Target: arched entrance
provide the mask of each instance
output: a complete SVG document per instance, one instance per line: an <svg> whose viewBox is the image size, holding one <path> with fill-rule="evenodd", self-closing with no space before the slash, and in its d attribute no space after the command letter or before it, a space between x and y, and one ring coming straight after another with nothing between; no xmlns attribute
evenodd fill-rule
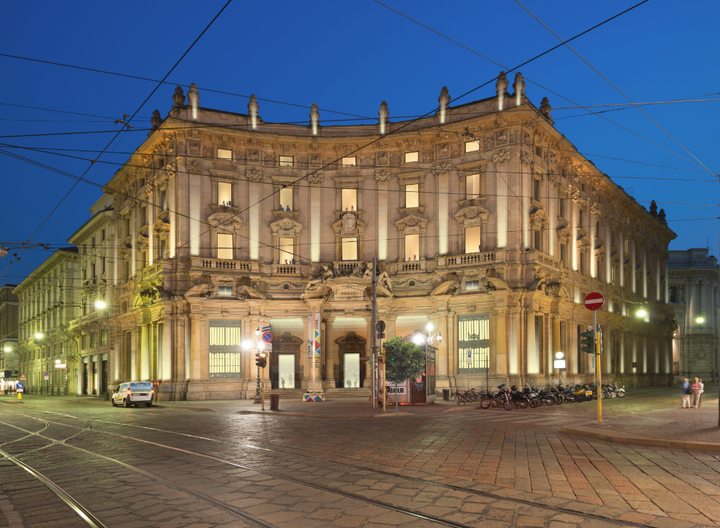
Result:
<svg viewBox="0 0 720 528"><path fill-rule="evenodd" d="M293 389L301 387L302 375L302 369L300 349L303 340L295 336L289 332L285 332L280 337L275 339L272 344L272 352L269 357L271 385L272 389Z"/></svg>
<svg viewBox="0 0 720 528"><path fill-rule="evenodd" d="M341 388L359 388L364 386L365 376L365 362L368 360L362 359L365 353L366 339L351 331L345 335L335 340L338 346L338 364L335 365L334 372L336 387Z"/></svg>

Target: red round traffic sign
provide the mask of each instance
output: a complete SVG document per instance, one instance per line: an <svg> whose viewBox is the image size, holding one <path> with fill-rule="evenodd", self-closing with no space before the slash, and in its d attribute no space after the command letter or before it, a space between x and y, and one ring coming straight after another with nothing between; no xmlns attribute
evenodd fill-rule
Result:
<svg viewBox="0 0 720 528"><path fill-rule="evenodd" d="M271 343L273 339L272 333L268 331L264 332L263 331L262 337L263 341L267 343Z"/></svg>
<svg viewBox="0 0 720 528"><path fill-rule="evenodd" d="M603 306L605 302L605 300L602 294L598 292L591 292L585 296L584 301L584 305L587 309L592 310L597 310Z"/></svg>

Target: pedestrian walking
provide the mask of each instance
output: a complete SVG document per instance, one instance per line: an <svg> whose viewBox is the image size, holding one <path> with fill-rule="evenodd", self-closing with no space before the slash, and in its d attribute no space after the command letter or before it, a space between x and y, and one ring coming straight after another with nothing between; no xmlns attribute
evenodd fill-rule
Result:
<svg viewBox="0 0 720 528"><path fill-rule="evenodd" d="M704 392L704 384L702 380L698 378L697 386L697 390L695 403L694 407L699 408L701 405L702 396Z"/></svg>
<svg viewBox="0 0 720 528"><path fill-rule="evenodd" d="M688 378L684 378L680 391L681 395L681 408L691 408L691 400L690 400L692 392L692 388L690 385Z"/></svg>
<svg viewBox="0 0 720 528"><path fill-rule="evenodd" d="M692 405L693 409L698 407L699 385L699 378L695 377L691 385Z"/></svg>

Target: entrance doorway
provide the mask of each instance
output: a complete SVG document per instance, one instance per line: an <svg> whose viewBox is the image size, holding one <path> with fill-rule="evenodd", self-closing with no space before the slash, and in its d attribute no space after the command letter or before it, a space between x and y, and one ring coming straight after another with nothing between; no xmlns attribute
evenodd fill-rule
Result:
<svg viewBox="0 0 720 528"><path fill-rule="evenodd" d="M366 343L366 339L351 331L347 334L335 340L338 346L338 358L339 364L335 365L334 371L335 379L335 386L339 388L360 388L364 386L366 370L365 366L366 360L360 359L365 355Z"/></svg>
<svg viewBox="0 0 720 528"><path fill-rule="evenodd" d="M345 388L360 388L360 353L345 353L344 356L344 372L343 372Z"/></svg>
<svg viewBox="0 0 720 528"><path fill-rule="evenodd" d="M269 362L271 386L272 389L292 389L301 387L303 372L301 361L300 348L304 341L289 332L286 332L275 338L272 343L272 351L269 356Z"/></svg>
<svg viewBox="0 0 720 528"><path fill-rule="evenodd" d="M295 389L295 354L278 354L278 389Z"/></svg>

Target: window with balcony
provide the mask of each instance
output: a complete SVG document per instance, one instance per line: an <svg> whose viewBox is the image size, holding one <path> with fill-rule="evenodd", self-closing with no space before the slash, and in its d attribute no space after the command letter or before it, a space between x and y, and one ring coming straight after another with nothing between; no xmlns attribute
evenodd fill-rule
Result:
<svg viewBox="0 0 720 528"><path fill-rule="evenodd" d="M532 186L533 193L532 198L537 201L541 201L541 181L537 179L532 179L533 187Z"/></svg>
<svg viewBox="0 0 720 528"><path fill-rule="evenodd" d="M481 226L476 226L474 227L469 227L465 228L465 253L476 253L480 252L481 240Z"/></svg>
<svg viewBox="0 0 720 528"><path fill-rule="evenodd" d="M405 163L409 163L418 162L419 160L419 153L420 152L417 151L413 152L409 152L405 153Z"/></svg>
<svg viewBox="0 0 720 528"><path fill-rule="evenodd" d="M218 182L218 205L228 206L232 206L232 184L225 182Z"/></svg>
<svg viewBox="0 0 720 528"><path fill-rule="evenodd" d="M354 261L358 259L358 238L342 238L341 243L341 257L343 261Z"/></svg>
<svg viewBox="0 0 720 528"><path fill-rule="evenodd" d="M479 140L475 140L473 141L469 141L465 143L465 151L466 153L473 152L480 150L480 147Z"/></svg>
<svg viewBox="0 0 720 528"><path fill-rule="evenodd" d="M219 286L218 289L218 295L221 296L231 296L232 294L232 287L228 286Z"/></svg>
<svg viewBox="0 0 720 528"><path fill-rule="evenodd" d="M281 156L283 155L279 156L279 166L282 167L293 167L294 163L294 159L293 156Z"/></svg>
<svg viewBox="0 0 720 528"><path fill-rule="evenodd" d="M410 184L405 186L405 208L415 208L419 207L419 184Z"/></svg>
<svg viewBox="0 0 720 528"><path fill-rule="evenodd" d="M420 234L407 234L404 236L405 248L405 260L407 261L418 260L418 255L420 255Z"/></svg>
<svg viewBox="0 0 720 528"><path fill-rule="evenodd" d="M281 188L279 195L280 201L280 207L282 211L294 211L293 194L294 191L292 187Z"/></svg>
<svg viewBox="0 0 720 528"><path fill-rule="evenodd" d="M357 158L353 156L354 157L346 157L342 158L341 162L341 166L344 167L353 167L357 166Z"/></svg>
<svg viewBox="0 0 720 528"><path fill-rule="evenodd" d="M357 211L357 189L352 189L341 189L341 211Z"/></svg>
<svg viewBox="0 0 720 528"><path fill-rule="evenodd" d="M219 159L232 160L232 151L228 149L217 149L217 158Z"/></svg>
<svg viewBox="0 0 720 528"><path fill-rule="evenodd" d="M233 258L233 237L231 234L221 233L217 233L217 259L232 260Z"/></svg>
<svg viewBox="0 0 720 528"><path fill-rule="evenodd" d="M295 256L294 253L294 238L290 237L278 237L278 263L283 264L293 264Z"/></svg>

